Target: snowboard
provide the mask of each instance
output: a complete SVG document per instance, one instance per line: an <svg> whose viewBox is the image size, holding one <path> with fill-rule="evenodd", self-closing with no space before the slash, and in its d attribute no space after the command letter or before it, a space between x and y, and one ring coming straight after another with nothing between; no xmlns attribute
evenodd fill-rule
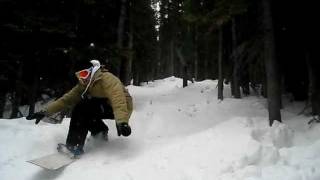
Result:
<svg viewBox="0 0 320 180"><path fill-rule="evenodd" d="M73 153L65 151L62 151L58 148L58 152L40 157L35 159L29 160L27 162L38 166L47 170L59 170L59 169L67 166L76 161L79 157L74 155ZM60 143L58 146L59 147L59 145L61 145Z"/></svg>
<svg viewBox="0 0 320 180"><path fill-rule="evenodd" d="M67 113L66 111L61 111L63 112L59 112L49 116L45 116L41 121L52 124L61 124L63 120Z"/></svg>

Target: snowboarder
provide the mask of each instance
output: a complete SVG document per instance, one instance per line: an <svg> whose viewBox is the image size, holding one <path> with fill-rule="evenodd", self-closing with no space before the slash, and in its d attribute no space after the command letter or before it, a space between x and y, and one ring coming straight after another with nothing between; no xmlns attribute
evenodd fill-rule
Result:
<svg viewBox="0 0 320 180"><path fill-rule="evenodd" d="M66 141L66 146L68 150L78 155L84 153L83 149L88 131L90 131L92 136L101 136L107 139L108 135L108 126L104 123L102 119L115 119L117 130L119 136L129 136L131 133L131 128L128 123L132 112L132 99L127 90L118 78L104 68L100 66L100 62L97 60L91 60L92 67L79 71L75 73L79 81L77 85L67 93L62 96L62 97L51 103L43 110L30 115L25 118L28 120L36 119L35 123L37 124L46 116L48 116L66 109L72 107L71 119L68 133Z"/></svg>

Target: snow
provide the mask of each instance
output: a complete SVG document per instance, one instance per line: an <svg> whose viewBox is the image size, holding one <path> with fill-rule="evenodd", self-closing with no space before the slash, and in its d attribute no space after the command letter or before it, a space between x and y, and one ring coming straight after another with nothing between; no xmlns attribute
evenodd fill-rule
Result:
<svg viewBox="0 0 320 180"><path fill-rule="evenodd" d="M33 121L28 121L24 118L16 119L0 119L0 180L41 180L45 179L54 180L72 179L83 180L91 179L96 180L104 179L121 180L135 179L140 180L148 179L159 180L167 179L176 180L277 180L320 180L320 138L320 126L316 124L311 128L306 124L310 118L298 114L303 108L303 103L295 103L285 102L285 107L282 111L283 123L275 122L272 128L268 126L266 103L264 98L252 96L239 99L231 98L229 87L225 87L225 100L221 102L217 100L217 81L208 80L191 84L187 88L182 88L182 80L172 77L146 84L142 87L128 86L129 90L133 97L135 108L130 121L134 133L127 138L117 136L114 121L106 120L110 130L109 142L91 138L88 134L84 156L76 162L58 171L47 171L25 161L55 152L57 143L64 142L67 134L69 119L65 119L62 124L55 125L42 122L35 126Z"/></svg>

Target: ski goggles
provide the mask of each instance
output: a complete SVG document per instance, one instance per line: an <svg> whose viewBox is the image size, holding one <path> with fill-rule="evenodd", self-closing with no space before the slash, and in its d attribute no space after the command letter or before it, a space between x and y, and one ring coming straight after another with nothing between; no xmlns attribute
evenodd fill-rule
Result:
<svg viewBox="0 0 320 180"><path fill-rule="evenodd" d="M87 79L89 76L91 72L90 70L92 69L83 69L85 70L81 70L78 75L80 79Z"/></svg>

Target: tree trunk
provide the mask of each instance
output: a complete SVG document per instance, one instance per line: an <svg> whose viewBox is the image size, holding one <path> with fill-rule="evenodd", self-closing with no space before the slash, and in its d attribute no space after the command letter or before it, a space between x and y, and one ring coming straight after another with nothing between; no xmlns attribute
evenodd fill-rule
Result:
<svg viewBox="0 0 320 180"><path fill-rule="evenodd" d="M0 118L3 118L3 115L6 102L6 93L5 92L1 92L0 90Z"/></svg>
<svg viewBox="0 0 320 180"><path fill-rule="evenodd" d="M313 90L314 86L315 80L312 64L310 58L310 53L308 52L306 52L306 62L308 73L308 78L309 82L308 87L308 98L307 98L305 106L302 112L298 114L302 114L307 108L311 106L312 109L312 103L313 105L312 100L313 102L312 98L314 89ZM313 108L311 113L314 114Z"/></svg>
<svg viewBox="0 0 320 180"><path fill-rule="evenodd" d="M16 92L12 93L12 111L10 117L11 118L15 118L19 117L19 112L21 116L21 114L19 110L19 106L21 105L22 95L22 82L23 68L23 64L21 60L20 62L17 73L17 77L16 82L15 91Z"/></svg>
<svg viewBox="0 0 320 180"><path fill-rule="evenodd" d="M319 72L315 72L314 79L314 85L312 99L312 107L313 115L316 116L314 115L320 116L320 80L319 78L320 74ZM318 66L313 66L316 67L320 67ZM316 71L315 69L312 71Z"/></svg>
<svg viewBox="0 0 320 180"><path fill-rule="evenodd" d="M133 77L132 72L133 54L134 56L133 51L133 47L134 35L133 37L134 32L133 23L134 23L133 19L131 19L129 25L129 41L128 48L130 52L129 53L127 69L127 83L129 84L131 83L132 75ZM131 16L132 18L132 13L134 12L130 11L131 12Z"/></svg>
<svg viewBox="0 0 320 180"><path fill-rule="evenodd" d="M312 110L312 114L313 116L320 115L320 87L319 78L319 72L317 75L317 69L318 67L316 62L314 62L318 60L310 59L315 57L311 57L311 54L308 54L306 59L309 73L309 99L311 103Z"/></svg>
<svg viewBox="0 0 320 180"><path fill-rule="evenodd" d="M218 60L219 71L218 88L218 99L223 100L223 71L222 67L223 55L223 27L221 27L223 26L219 27L219 43Z"/></svg>
<svg viewBox="0 0 320 180"><path fill-rule="evenodd" d="M124 34L124 30L126 14L126 4L127 0L121 0L121 6L119 19L118 23L117 36L117 46L118 48L122 48L123 47L123 43L124 37L123 39Z"/></svg>
<svg viewBox="0 0 320 180"><path fill-rule="evenodd" d="M260 74L261 80L261 85L260 94L265 98L267 98L267 86L266 73L265 62L261 61L260 66L261 76Z"/></svg>
<svg viewBox="0 0 320 180"><path fill-rule="evenodd" d="M232 89L234 97L235 98L241 98L240 88L239 79L239 71L240 63L238 59L237 55L235 55L235 53L233 53L233 65L232 82ZM236 23L235 18L232 18L232 46L233 52L235 52L235 49L237 48L237 44L236 27Z"/></svg>
<svg viewBox="0 0 320 180"><path fill-rule="evenodd" d="M139 69L136 64L135 66L134 64L135 67L133 73L133 78L134 76L133 81L133 85L138 86L140 86L140 81L141 83L140 78L140 76Z"/></svg>
<svg viewBox="0 0 320 180"><path fill-rule="evenodd" d="M159 44L161 43L158 43L156 50L157 54L156 52L157 58L156 56L157 60L155 64L154 63L155 67L155 79L160 79L163 73L161 73L161 65L162 65L161 61L162 63L161 58L161 49Z"/></svg>
<svg viewBox="0 0 320 180"><path fill-rule="evenodd" d="M281 114L280 110L281 106L281 99L280 80L279 75L278 64L276 60L275 49L275 42L273 28L273 24L271 10L271 4L270 0L262 0L263 9L263 13L264 33L265 33L264 40L264 56L266 69L267 79L267 90L268 102L269 120L269 124L271 127L273 123L276 119L277 120L281 122Z"/></svg>
<svg viewBox="0 0 320 180"><path fill-rule="evenodd" d="M34 75L33 86L32 84L31 90L29 96L29 114L33 114L35 111L35 107L38 91L39 81L39 77L37 69L37 66L35 70L36 73Z"/></svg>
<svg viewBox="0 0 320 180"><path fill-rule="evenodd" d="M125 50L124 47L124 38L125 20L127 15L126 10L127 12L127 0L121 0L121 6L119 19L118 23L117 40L117 46L119 50L119 55L121 64L120 67L120 72L119 76L121 81L126 85L128 85L130 82L129 78L130 76L131 64L129 56L130 56L128 50Z"/></svg>
<svg viewBox="0 0 320 180"><path fill-rule="evenodd" d="M12 94L12 111L10 117L11 119L16 118L20 117L19 116L19 105L21 102L21 95L20 90L16 89L18 90Z"/></svg>
<svg viewBox="0 0 320 180"><path fill-rule="evenodd" d="M174 76L174 68L175 70L174 64L175 66L174 57L174 42L172 39L170 42L169 54L170 52L169 61L169 68L168 66L169 70L169 76Z"/></svg>
<svg viewBox="0 0 320 180"><path fill-rule="evenodd" d="M198 57L199 59L198 48L198 29L197 25L195 25L194 38L193 42L194 42L193 50L194 56L193 54L194 60L194 72L193 76L194 80L198 80L198 70L199 72L198 68L199 62L197 61L199 61Z"/></svg>
<svg viewBox="0 0 320 180"><path fill-rule="evenodd" d="M204 60L203 64L202 77L204 79L208 79L209 77L209 61L210 59L208 58L212 58L210 53L212 52L211 48L212 48L210 45L209 37L208 35L206 40L205 38L205 43L206 57L205 55L203 62Z"/></svg>
<svg viewBox="0 0 320 180"><path fill-rule="evenodd" d="M32 88L32 92L30 92L29 103L29 114L33 114L35 112L36 96L36 92L37 94L36 87L38 86L35 82Z"/></svg>
<svg viewBox="0 0 320 180"><path fill-rule="evenodd" d="M198 65L199 67L198 53L199 52L195 51L195 55L194 66L194 80L197 81L198 79L198 70L199 72L198 68L199 69Z"/></svg>
<svg viewBox="0 0 320 180"><path fill-rule="evenodd" d="M176 48L176 52L179 59L180 61L181 66L182 64L182 70L183 84L183 88L187 86L188 86L188 69L186 61L183 55L182 54L181 50L178 48Z"/></svg>
<svg viewBox="0 0 320 180"><path fill-rule="evenodd" d="M188 77L187 79L188 75L187 67L185 64L183 67L183 88L187 86L188 86Z"/></svg>
<svg viewBox="0 0 320 180"><path fill-rule="evenodd" d="M128 51L123 53L126 53L126 56L122 57L121 58L121 63L120 74L120 78L122 82L124 85L128 85L130 84L132 64L132 59L128 53L131 53Z"/></svg>
<svg viewBox="0 0 320 180"><path fill-rule="evenodd" d="M133 34L132 29L133 31L132 22L131 20L130 25L130 30L129 37L128 50L125 62L124 73L123 72L124 85L129 85L131 83L132 75L132 69L133 53L132 54L133 46Z"/></svg>

